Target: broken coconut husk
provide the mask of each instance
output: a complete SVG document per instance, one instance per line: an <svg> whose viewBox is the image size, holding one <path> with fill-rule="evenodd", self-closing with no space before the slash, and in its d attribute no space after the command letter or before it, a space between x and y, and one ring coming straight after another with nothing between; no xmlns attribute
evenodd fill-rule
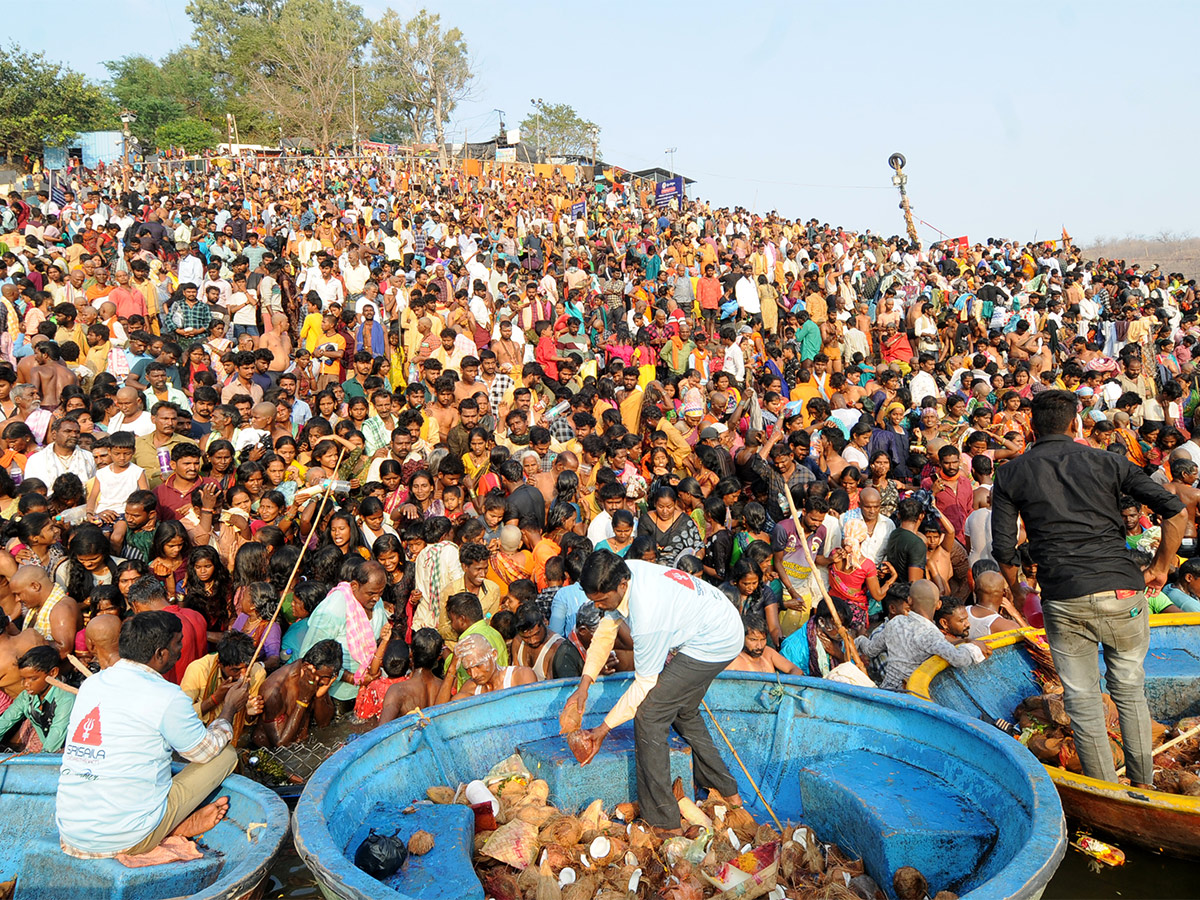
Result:
<svg viewBox="0 0 1200 900"><path fill-rule="evenodd" d="M521 896L521 890L518 883L520 873L508 866L502 865L498 865L480 869L478 874L482 885L487 895L498 900L518 900Z"/></svg>
<svg viewBox="0 0 1200 900"><path fill-rule="evenodd" d="M577 861L577 854L573 852L573 848L564 847L558 844L548 844L543 847L540 862L544 865L548 865L557 875L562 869L574 866Z"/></svg>
<svg viewBox="0 0 1200 900"><path fill-rule="evenodd" d="M407 843L407 848L410 855L417 856L422 856L432 850L435 844L435 840L432 834L424 830L418 830L412 834Z"/></svg>
<svg viewBox="0 0 1200 900"><path fill-rule="evenodd" d="M605 813L603 807L603 802L597 798L578 816L584 831L591 830L601 831L610 825L611 821Z"/></svg>
<svg viewBox="0 0 1200 900"><path fill-rule="evenodd" d="M953 892L946 890L938 892L934 897L933 900L959 900L958 895Z"/></svg>
<svg viewBox="0 0 1200 900"><path fill-rule="evenodd" d="M562 900L592 900L596 893L599 885L594 875L586 874L581 876L574 882L564 887L562 893Z"/></svg>
<svg viewBox="0 0 1200 900"><path fill-rule="evenodd" d="M557 810L553 807L548 805L526 805L519 808L513 818L527 822L539 828L546 824L552 817L558 814Z"/></svg>
<svg viewBox="0 0 1200 900"><path fill-rule="evenodd" d="M566 847L572 847L582 840L584 829L582 823L575 817L561 816L557 818L552 818L543 825L538 834L539 841L543 844L556 844Z"/></svg>
<svg viewBox="0 0 1200 900"><path fill-rule="evenodd" d="M445 805L453 803L455 798L455 790L446 786L439 785L430 787L426 791L426 796L431 802L441 805Z"/></svg>

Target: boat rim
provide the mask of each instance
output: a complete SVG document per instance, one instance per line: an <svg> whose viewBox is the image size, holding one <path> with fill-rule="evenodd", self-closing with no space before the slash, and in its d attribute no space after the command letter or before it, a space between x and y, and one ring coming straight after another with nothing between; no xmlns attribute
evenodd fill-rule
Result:
<svg viewBox="0 0 1200 900"><path fill-rule="evenodd" d="M1114 800L1131 803L1150 804L1171 809L1177 812L1200 815L1200 799L1156 790L1136 788L1116 782L1110 782L1071 772L1064 768L1039 763L1045 768L1056 785L1098 795L1105 795ZM948 663L940 656L933 656L918 667L909 679L907 690L909 694L940 706L931 696L930 690L933 679L948 668ZM995 649L1013 645L1022 641L1025 634L1045 634L1044 629L1029 627L986 636L980 640ZM1150 627L1179 626L1200 626L1200 613L1171 613L1149 616Z"/></svg>
<svg viewBox="0 0 1200 900"><path fill-rule="evenodd" d="M1029 868L1015 896L1039 896L1065 856L1068 839L1061 803L1054 785L1043 780L1044 769L1030 753L1011 745L994 727L937 704L910 704L903 694L802 676L741 672L718 675L717 683L735 678L789 686L801 690L819 689L946 720L971 731L1000 750L1023 772L1030 792L1030 837L1049 831L1047 817L1056 817L1054 848L1038 866ZM351 741L323 762L308 780L292 814L292 836L297 853L318 882L338 891L338 896L371 900L371 896L347 881L345 876L367 878L333 841L322 805L332 783L353 760L401 731L428 726L433 718L493 701L496 697L485 694L426 710L419 709ZM1000 881L1021 875L1008 869L1021 861L1017 854L986 882L967 894L982 889L979 898L990 897ZM570 687L577 679L546 680L505 690L504 695ZM631 680L634 673L619 673L604 680ZM1014 896L1012 889L1005 886L1005 896Z"/></svg>

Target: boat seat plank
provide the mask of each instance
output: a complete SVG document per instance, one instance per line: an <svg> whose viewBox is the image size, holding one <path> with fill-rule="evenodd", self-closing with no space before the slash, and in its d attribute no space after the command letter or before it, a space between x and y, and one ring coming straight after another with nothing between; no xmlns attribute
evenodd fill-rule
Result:
<svg viewBox="0 0 1200 900"><path fill-rule="evenodd" d="M224 865L223 855L208 849L200 860L130 869L113 859L80 860L62 853L56 834L30 839L25 848L24 857L18 877L14 900L62 900L66 897L102 897L108 900L147 900L164 897L185 897L197 893L217 880Z"/></svg>
<svg viewBox="0 0 1200 900"><path fill-rule="evenodd" d="M890 885L893 872L917 859L923 860L921 869L931 885L931 894L939 890L953 890L978 867L996 843L997 829L980 807L935 775L901 761L864 750L855 750L829 756L810 762L798 772L805 820L824 836L820 822L836 820L829 812L839 809L843 826L836 842L859 853L881 884ZM854 808L858 815L845 817L845 808Z"/></svg>
<svg viewBox="0 0 1200 900"><path fill-rule="evenodd" d="M547 780L551 800L560 810L576 812L594 799L601 799L608 810L619 803L637 800L635 764L634 725L627 723L612 730L594 759L585 766L580 766L567 745L565 737L557 735L518 745L517 751L533 777ZM691 748L672 732L668 738L671 779L682 778L684 789L691 796L693 791Z"/></svg>

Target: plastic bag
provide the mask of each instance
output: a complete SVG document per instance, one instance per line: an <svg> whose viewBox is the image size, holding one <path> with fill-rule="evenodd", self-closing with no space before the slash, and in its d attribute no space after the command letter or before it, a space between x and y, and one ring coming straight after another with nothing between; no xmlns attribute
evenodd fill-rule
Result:
<svg viewBox="0 0 1200 900"><path fill-rule="evenodd" d="M354 862L357 867L369 875L381 881L391 876L403 866L408 856L407 846L394 835L378 834L372 829L367 837L362 842L355 853Z"/></svg>

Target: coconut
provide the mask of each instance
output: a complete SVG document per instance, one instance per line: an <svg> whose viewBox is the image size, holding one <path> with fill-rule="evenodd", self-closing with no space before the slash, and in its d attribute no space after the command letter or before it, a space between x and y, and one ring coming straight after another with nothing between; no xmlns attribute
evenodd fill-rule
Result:
<svg viewBox="0 0 1200 900"><path fill-rule="evenodd" d="M734 828L736 830L749 829L751 834L757 829L757 824L749 813L743 808L737 807L729 809L725 817L727 826Z"/></svg>
<svg viewBox="0 0 1200 900"><path fill-rule="evenodd" d="M531 804L520 806L515 815L516 819L530 823L539 828L545 824L558 812L553 806Z"/></svg>
<svg viewBox="0 0 1200 900"><path fill-rule="evenodd" d="M916 868L905 866L896 871L893 878L893 889L898 900L922 900L928 893L928 884L924 876Z"/></svg>
<svg viewBox="0 0 1200 900"><path fill-rule="evenodd" d="M544 863L540 868L535 893L535 900L562 900L562 892L556 876L550 870Z"/></svg>
<svg viewBox="0 0 1200 900"><path fill-rule="evenodd" d="M498 784L498 788L493 786L492 790L501 800L508 798L515 800L525 796L529 787L521 778L510 778Z"/></svg>
<svg viewBox="0 0 1200 900"><path fill-rule="evenodd" d="M593 829L599 831L609 826L612 823L604 812L602 800L597 799L590 804L579 817L584 830Z"/></svg>
<svg viewBox="0 0 1200 900"><path fill-rule="evenodd" d="M563 900L592 900L598 887L597 879L593 876L585 874L572 883L563 888L562 896Z"/></svg>
<svg viewBox="0 0 1200 900"><path fill-rule="evenodd" d="M933 900L958 900L958 895L948 890L939 891L934 897Z"/></svg>
<svg viewBox="0 0 1200 900"><path fill-rule="evenodd" d="M691 800L685 796L676 799L677 800L681 817L690 824L710 829L713 828L713 820L707 815Z"/></svg>
<svg viewBox="0 0 1200 900"><path fill-rule="evenodd" d="M536 799L542 803L547 803L549 794L549 785L544 779L536 779L529 783L525 794L526 798Z"/></svg>
<svg viewBox="0 0 1200 900"><path fill-rule="evenodd" d="M533 866L529 866L519 874L517 881L517 885L522 898L532 898L537 889L538 883L540 878L540 874L537 868Z"/></svg>
<svg viewBox="0 0 1200 900"><path fill-rule="evenodd" d="M803 850L797 842L788 840L783 843L780 850L779 867L779 872L783 880L790 884L795 873L803 868Z"/></svg>
<svg viewBox="0 0 1200 900"><path fill-rule="evenodd" d="M541 828L538 838L542 844L554 843L567 847L571 847L579 843L582 838L584 829L579 820L573 817L563 816L556 819L552 818Z"/></svg>
<svg viewBox="0 0 1200 900"><path fill-rule="evenodd" d="M886 896L878 884L869 875L861 874L851 879L848 887L863 900L886 900ZM955 896L952 900L958 900Z"/></svg>
<svg viewBox="0 0 1200 900"><path fill-rule="evenodd" d="M627 896L625 891L621 891L609 889L599 891L596 895L596 900L627 900Z"/></svg>
<svg viewBox="0 0 1200 900"><path fill-rule="evenodd" d="M628 833L631 847L636 851L647 849L654 851L659 846L661 842L652 832L640 825L635 824L630 829Z"/></svg>
<svg viewBox="0 0 1200 900"><path fill-rule="evenodd" d="M434 803L443 805L453 803L455 796L455 791L447 786L432 786L426 790L426 797Z"/></svg>
<svg viewBox="0 0 1200 900"><path fill-rule="evenodd" d="M480 879L486 894L499 900L515 900L522 895L517 872L508 866L491 866L480 871Z"/></svg>
<svg viewBox="0 0 1200 900"><path fill-rule="evenodd" d="M614 810L614 818L630 823L637 819L640 813L640 809L638 804L633 802L625 802L617 805Z"/></svg>
<svg viewBox="0 0 1200 900"><path fill-rule="evenodd" d="M781 839L780 834L767 824L763 824L758 827L756 831L752 842L757 846L759 846L776 841Z"/></svg>
<svg viewBox="0 0 1200 900"><path fill-rule="evenodd" d="M548 865L556 873L574 864L576 858L569 848L556 844L548 844L544 846L540 860L543 865Z"/></svg>
<svg viewBox="0 0 1200 900"><path fill-rule="evenodd" d="M409 854L415 856L421 856L426 854L434 847L435 841L433 835L426 831L422 830L417 830L409 839L407 846Z"/></svg>

